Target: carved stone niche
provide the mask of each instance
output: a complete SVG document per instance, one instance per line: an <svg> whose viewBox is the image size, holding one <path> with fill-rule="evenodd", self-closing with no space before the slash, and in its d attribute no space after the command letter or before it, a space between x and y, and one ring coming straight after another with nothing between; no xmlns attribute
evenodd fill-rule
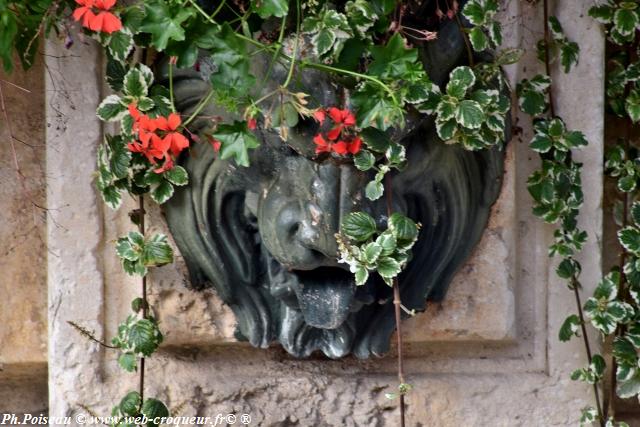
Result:
<svg viewBox="0 0 640 427"><path fill-rule="evenodd" d="M218 158L208 144L197 144L179 161L189 172L191 185L178 189L164 210L172 234L189 270L191 286L197 289L214 287L221 299L232 308L237 320L236 338L264 348L277 341L293 356L304 357L317 350L334 359L351 353L360 358L385 354L395 327L391 289L373 275L365 285L357 288L347 266L337 263L337 246L334 236L344 215L360 209L373 215L383 228L386 224L385 196L374 203L364 197L363 189L372 176L337 158L316 159L312 139L319 127L311 118L290 129L288 141L284 144L277 133L260 127L255 131L262 145L249 153L251 166L246 168ZM407 269L400 277L401 298L405 307L423 312L427 300L442 301L452 278L480 240L502 185L504 154L499 148L472 153L438 140L432 117L411 115L404 130L394 130L391 136L407 148L408 168L392 175L393 210L402 212L423 225ZM420 47L421 58L432 80L443 87L453 67L465 64L466 50L456 25L448 21L439 31L437 40ZM307 92L318 106L340 105L342 88L325 74L307 68L295 75L289 90ZM202 58L201 72L179 72L173 77L176 106L184 114L189 114L209 89L206 58ZM286 78L287 69L276 65L267 83L253 95L257 98L273 90ZM260 80L269 65L270 56L257 54L251 70ZM231 120L235 117L211 102L201 114ZM195 121L191 131L198 133L207 125L205 120ZM435 2L425 2L426 7L435 7Z"/></svg>

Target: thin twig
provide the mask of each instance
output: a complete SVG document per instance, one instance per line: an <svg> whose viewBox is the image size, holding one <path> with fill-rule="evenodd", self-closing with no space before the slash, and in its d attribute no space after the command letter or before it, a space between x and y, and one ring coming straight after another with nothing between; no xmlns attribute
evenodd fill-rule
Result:
<svg viewBox="0 0 640 427"><path fill-rule="evenodd" d="M398 280L396 276L393 281L393 300L395 315L397 346L397 361L398 379L400 384L405 384L403 362L403 345L401 323L401 298ZM384 190L386 197L386 202L387 216L390 218L392 214L392 199L393 197L391 175L387 174L385 177ZM400 426L405 427L405 407L404 392L399 392L400 406Z"/></svg>
<svg viewBox="0 0 640 427"><path fill-rule="evenodd" d="M77 330L80 334L102 346L103 347L110 349L118 349L118 347L112 346L107 344L96 338L94 334L92 332L85 328L72 321L67 321L67 323Z"/></svg>

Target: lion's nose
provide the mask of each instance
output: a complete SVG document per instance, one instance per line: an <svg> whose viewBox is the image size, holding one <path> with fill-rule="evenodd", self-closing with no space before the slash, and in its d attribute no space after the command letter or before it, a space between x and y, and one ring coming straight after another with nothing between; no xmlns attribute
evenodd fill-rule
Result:
<svg viewBox="0 0 640 427"><path fill-rule="evenodd" d="M262 223L260 229L264 242L273 256L289 268L299 270L309 270L325 266L337 266L338 249L335 235L339 230L342 218L357 207L354 203L354 195L358 195L363 185L362 176L350 165L316 164L310 168L297 170L297 179L289 180L296 183L286 191L277 185L273 186L261 207L260 219Z"/></svg>

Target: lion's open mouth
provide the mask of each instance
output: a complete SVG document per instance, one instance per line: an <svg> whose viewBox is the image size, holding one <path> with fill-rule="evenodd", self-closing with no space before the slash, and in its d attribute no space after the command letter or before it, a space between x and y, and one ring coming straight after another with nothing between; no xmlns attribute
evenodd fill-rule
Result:
<svg viewBox="0 0 640 427"><path fill-rule="evenodd" d="M340 268L332 267L323 267L308 271L293 271L299 283L294 289L299 303L299 308L308 324L318 328L333 329L341 325L346 319L352 306L356 288L353 274Z"/></svg>
<svg viewBox="0 0 640 427"><path fill-rule="evenodd" d="M307 271L299 270L287 270L276 260L269 255L268 273L269 277L270 291L273 296L280 299L290 307L300 311L304 317L306 323L311 326L323 329L335 329L345 322L355 303L354 298L356 290L353 274L348 271L338 267L322 267Z"/></svg>

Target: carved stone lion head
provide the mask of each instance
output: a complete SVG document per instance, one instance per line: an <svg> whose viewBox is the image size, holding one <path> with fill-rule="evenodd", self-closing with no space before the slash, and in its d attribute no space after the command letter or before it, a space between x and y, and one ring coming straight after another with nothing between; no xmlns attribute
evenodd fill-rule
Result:
<svg viewBox="0 0 640 427"><path fill-rule="evenodd" d="M334 236L344 216L353 210L364 210L386 226L386 210L384 198L372 203L364 197L363 189L372 176L358 170L349 162L315 159L312 140L318 125L312 120L303 120L289 132L288 143L283 143L277 133L259 128L255 131L262 145L250 153L251 167L242 167L218 158L208 143L195 144L181 162L190 174L190 185L179 189L164 209L169 227L190 272L192 286L196 288L213 287L237 316L237 337L263 348L276 341L295 357L305 357L318 350L333 359L353 353L360 358L383 354L388 350L390 337L395 328L391 289L374 275L362 287L356 287L353 276L343 264L337 264L337 244ZM409 117L407 127L393 136L407 148L408 167L393 176L393 210L402 212L422 224L419 240L414 247L412 260L399 279L403 305L423 311L427 300L442 300L453 275L469 255L480 238L500 189L503 170L503 153L497 149L475 152L444 144L438 139L431 117ZM421 47L422 59L433 81L444 86L449 70L464 63L464 46L455 23L440 28L438 40ZM290 90L307 92L318 106L340 105L337 86L320 72L305 69L296 76ZM181 72L175 78L174 89L178 109L187 115L209 89L201 73ZM286 75L285 68L276 68L261 93L272 90ZM256 55L253 73L260 79L270 58ZM232 117L212 102L202 114ZM196 134L202 125L196 121L191 130Z"/></svg>

